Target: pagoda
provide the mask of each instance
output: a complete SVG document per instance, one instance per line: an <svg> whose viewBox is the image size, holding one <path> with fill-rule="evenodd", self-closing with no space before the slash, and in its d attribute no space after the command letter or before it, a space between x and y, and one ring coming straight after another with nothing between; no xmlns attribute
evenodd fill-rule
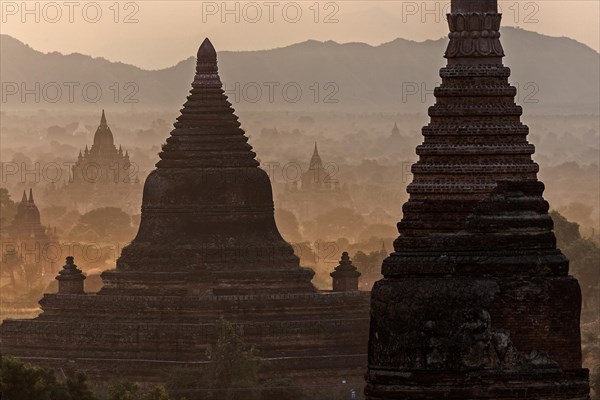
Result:
<svg viewBox="0 0 600 400"><path fill-rule="evenodd" d="M79 152L78 159L72 168L72 180L71 184L78 185L93 183L113 184L137 182L137 176L131 164L128 151L123 152L121 145L118 150L114 143L113 133L108 125L104 110L102 110L100 123L94 135L93 144L89 150L86 144L84 152Z"/></svg>
<svg viewBox="0 0 600 400"><path fill-rule="evenodd" d="M84 150L80 151L70 170L69 181L59 185L52 184L44 193L46 201L50 204L58 204L77 209L81 212L88 212L91 208L106 207L118 207L132 214L139 213L139 204L142 190L138 176L139 170L138 166L130 160L129 152L123 149L121 145L117 148L112 131L108 124L105 112L103 109L99 124L94 134L93 142L90 148L86 145Z"/></svg>
<svg viewBox="0 0 600 400"><path fill-rule="evenodd" d="M402 138L401 134L396 122L395 122L390 135L389 139L398 139Z"/></svg>
<svg viewBox="0 0 600 400"><path fill-rule="evenodd" d="M41 222L41 217L39 209L35 202L33 195L33 190L29 188L29 198L24 190L22 198L17 207L17 211L13 220L8 228L8 235L2 238L2 242L3 262L7 261L6 254L11 255L7 258L16 258L20 264L36 265L40 275L54 272L54 254L59 246L55 226L54 228L43 226Z"/></svg>
<svg viewBox="0 0 600 400"><path fill-rule="evenodd" d="M283 208L294 212L300 220L305 220L314 218L334 208L344 207L349 208L353 207L353 203L346 185L340 185L337 175L338 169L336 165L332 163L324 163L319 153L317 144L315 141L313 152L306 170L302 172L301 176L297 181L287 182L282 192L278 197L279 205Z"/></svg>
<svg viewBox="0 0 600 400"><path fill-rule="evenodd" d="M70 367L106 377L124 376L141 381L158 381L179 368L205 368L208 362L206 349L217 340L216 321L223 318L242 328L247 342L259 349L266 377L292 377L301 384L305 382L327 390L344 380L358 387L364 374L368 333L369 293L356 291L343 292L319 291L310 283L315 272L301 266L291 246L281 236L275 223L271 183L266 172L260 168L246 136L223 90L217 67L217 53L207 38L198 50L196 71L190 93L160 154L160 159L144 183L141 222L137 236L122 252L115 269L103 273L104 287L96 294L81 293L83 277L71 257L59 275L59 293L45 295L40 302L43 312L34 320L5 320L0 329L2 355L16 356L31 362L56 368Z"/></svg>
<svg viewBox="0 0 600 400"><path fill-rule="evenodd" d="M581 369L580 316L581 293L577 280L568 274L569 262L557 247L547 203L542 196L544 185L537 179L538 165L532 161L534 146L527 142L528 128L519 121L523 110L513 102L517 90L507 82L511 71L501 63L504 53L499 38L500 19L496 0L452 0L449 16L450 40L446 53L447 66L441 69L442 85L435 90L436 102L429 110L430 122L422 131L425 141L416 149L420 160L412 166L413 182L408 186L409 200L403 206L403 218L398 225L400 236L394 241L394 251L382 264L384 278L376 283L372 291L370 336L366 394L369 400L410 399L561 399L580 400L589 399L587 370Z"/></svg>

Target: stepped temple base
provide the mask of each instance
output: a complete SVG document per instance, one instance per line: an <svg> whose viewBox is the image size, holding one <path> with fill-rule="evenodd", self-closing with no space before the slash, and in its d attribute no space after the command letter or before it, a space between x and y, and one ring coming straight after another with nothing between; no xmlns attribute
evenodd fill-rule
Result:
<svg viewBox="0 0 600 400"><path fill-rule="evenodd" d="M201 368L208 362L206 352L209 346L217 341L215 322L221 317L242 328L244 340L257 348L264 363L263 372L266 378L287 376L309 386L320 385L327 381L339 383L343 381L363 383L368 334L369 292L318 292L300 294L186 297L182 296L134 296L46 294L40 303L44 311L38 318L31 320L5 320L2 326L2 354L19 357L25 361L57 369L66 368L85 371L93 377L110 378L121 376L141 381L156 382L179 368Z"/></svg>

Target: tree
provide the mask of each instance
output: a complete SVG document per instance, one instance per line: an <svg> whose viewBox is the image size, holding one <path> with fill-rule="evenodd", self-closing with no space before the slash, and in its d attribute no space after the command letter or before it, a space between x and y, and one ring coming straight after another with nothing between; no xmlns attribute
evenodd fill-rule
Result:
<svg viewBox="0 0 600 400"><path fill-rule="evenodd" d="M305 224L305 228L312 228L311 236L314 238L321 238L325 240L333 239L334 240L340 237L345 237L352 240L356 239L358 232L366 225L364 218L354 210L349 208L336 208L321 214L317 216L311 224Z"/></svg>
<svg viewBox="0 0 600 400"><path fill-rule="evenodd" d="M152 389L145 394L139 399L141 400L170 400L170 398L164 386L159 386Z"/></svg>
<svg viewBox="0 0 600 400"><path fill-rule="evenodd" d="M169 393L179 400L184 395L191 399L212 400L261 400L261 390L258 373L262 363L255 349L245 343L242 330L224 319L219 319L216 324L216 342L207 349L207 354L210 364L202 370L182 370L174 372L168 379L167 388Z"/></svg>
<svg viewBox="0 0 600 400"><path fill-rule="evenodd" d="M243 397L247 399L251 399L258 382L258 373L261 365L261 361L257 354L256 350L245 343L242 337L243 334L242 329L223 319L220 319L216 325L218 335L217 342L209 347L207 355L212 364L210 369L212 374L211 380L214 384L213 388L218 388L223 390L218 400L235 399Z"/></svg>
<svg viewBox="0 0 600 400"><path fill-rule="evenodd" d="M131 382L125 381L118 381L111 385L108 391L108 400L138 400L139 388L137 384Z"/></svg>
<svg viewBox="0 0 600 400"><path fill-rule="evenodd" d="M301 241L302 239L300 232L300 226L296 217L292 212L279 208L275 209L275 218L278 228L282 235L288 242L297 243Z"/></svg>
<svg viewBox="0 0 600 400"><path fill-rule="evenodd" d="M376 272L380 272L381 268L382 257L381 252L378 251L367 254L361 251L357 251L353 257L352 256L353 263L362 274L367 275Z"/></svg>
<svg viewBox="0 0 600 400"><path fill-rule="evenodd" d="M14 358L4 357L0 361L0 389L3 397L10 400L97 400L87 385L87 377L82 373L76 373L66 379L66 382L58 382L54 372L49 369L29 366Z"/></svg>
<svg viewBox="0 0 600 400"><path fill-rule="evenodd" d="M93 210L81 216L77 224L72 230L70 235L75 238L79 238L84 240L109 242L110 241L131 241L135 233L135 229L132 224L131 216L118 208L112 207L105 207Z"/></svg>
<svg viewBox="0 0 600 400"><path fill-rule="evenodd" d="M71 399L76 400L94 400L96 399L93 393L88 386L88 380L87 375L82 372L75 372L68 377L65 384Z"/></svg>
<svg viewBox="0 0 600 400"><path fill-rule="evenodd" d="M583 307L582 320L586 320L597 318L597 309L600 302L600 247L593 241L589 239L581 237L578 224L569 221L556 211L550 212L555 225L555 233L558 245L570 261L570 270L573 275L577 277L580 282L583 298Z"/></svg>
<svg viewBox="0 0 600 400"><path fill-rule="evenodd" d="M17 204L12 200L10 195L7 189L0 187L0 231L5 232L9 225L12 220L13 220L17 210Z"/></svg>
<svg viewBox="0 0 600 400"><path fill-rule="evenodd" d="M550 215L554 223L554 232L557 239L557 243L558 247L562 248L571 244L577 240L582 239L579 230L579 224L569 221L563 216L559 212L552 210L554 211L550 211Z"/></svg>
<svg viewBox="0 0 600 400"><path fill-rule="evenodd" d="M600 336L597 330L582 330L582 350L583 366L590 369L590 387L596 396L600 395Z"/></svg>

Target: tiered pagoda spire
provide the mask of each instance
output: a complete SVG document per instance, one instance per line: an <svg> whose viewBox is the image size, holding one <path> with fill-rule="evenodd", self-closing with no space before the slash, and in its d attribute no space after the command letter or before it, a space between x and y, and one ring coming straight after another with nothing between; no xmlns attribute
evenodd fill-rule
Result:
<svg viewBox="0 0 600 400"><path fill-rule="evenodd" d="M196 72L189 96L160 155L160 160L145 182L140 229L132 244L123 250L115 271L104 274L105 286L101 293L152 293L180 294L190 290L190 282L202 287L215 293L241 294L259 292L311 292L315 290L311 283L313 271L301 268L291 246L283 240L275 224L271 184L267 175L259 166L248 140L224 92L218 72L216 50L207 38L198 51Z"/></svg>
<svg viewBox="0 0 600 400"><path fill-rule="evenodd" d="M465 400L486 399L588 399L587 374L582 370L579 327L580 291L577 281L568 275L568 259L557 249L547 202L541 197L545 186L537 180L538 165L532 161L534 146L527 142L528 127L519 122L523 110L513 101L517 90L508 83L510 69L502 64L503 51L499 38L500 18L496 0L453 0L448 18L450 29L446 68L441 68L442 85L435 90L436 104L429 109L430 123L423 130L424 142L416 148L420 160L412 167L413 181L408 187L409 199L403 206L404 217L398 225L400 235L394 243L394 251L382 264L383 279L375 284L372 295L367 398L371 400L448 398Z"/></svg>

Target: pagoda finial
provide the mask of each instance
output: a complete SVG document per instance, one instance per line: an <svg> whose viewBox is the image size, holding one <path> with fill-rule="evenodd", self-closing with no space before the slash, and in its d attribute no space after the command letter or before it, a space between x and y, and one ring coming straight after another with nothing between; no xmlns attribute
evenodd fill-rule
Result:
<svg viewBox="0 0 600 400"><path fill-rule="evenodd" d="M315 141L314 148L314 150L313 155L318 156L318 152L317 141Z"/></svg>
<svg viewBox="0 0 600 400"><path fill-rule="evenodd" d="M102 126L107 126L107 122L104 109L103 108L102 112L100 124Z"/></svg>
<svg viewBox="0 0 600 400"><path fill-rule="evenodd" d="M208 38L206 38L201 45L197 53L197 59L196 74L192 86L204 86L221 87L222 85L218 72L217 59L217 54L214 47Z"/></svg>
<svg viewBox="0 0 600 400"><path fill-rule="evenodd" d="M21 203L25 203L27 201L27 197L26 192L24 189L22 198Z"/></svg>
<svg viewBox="0 0 600 400"><path fill-rule="evenodd" d="M217 56L216 51L213 45L209 39L205 38L198 51L197 55L198 59L214 59L216 62L216 58Z"/></svg>
<svg viewBox="0 0 600 400"><path fill-rule="evenodd" d="M29 193L29 201L30 203L34 203L33 193L32 192L32 188L30 188Z"/></svg>

